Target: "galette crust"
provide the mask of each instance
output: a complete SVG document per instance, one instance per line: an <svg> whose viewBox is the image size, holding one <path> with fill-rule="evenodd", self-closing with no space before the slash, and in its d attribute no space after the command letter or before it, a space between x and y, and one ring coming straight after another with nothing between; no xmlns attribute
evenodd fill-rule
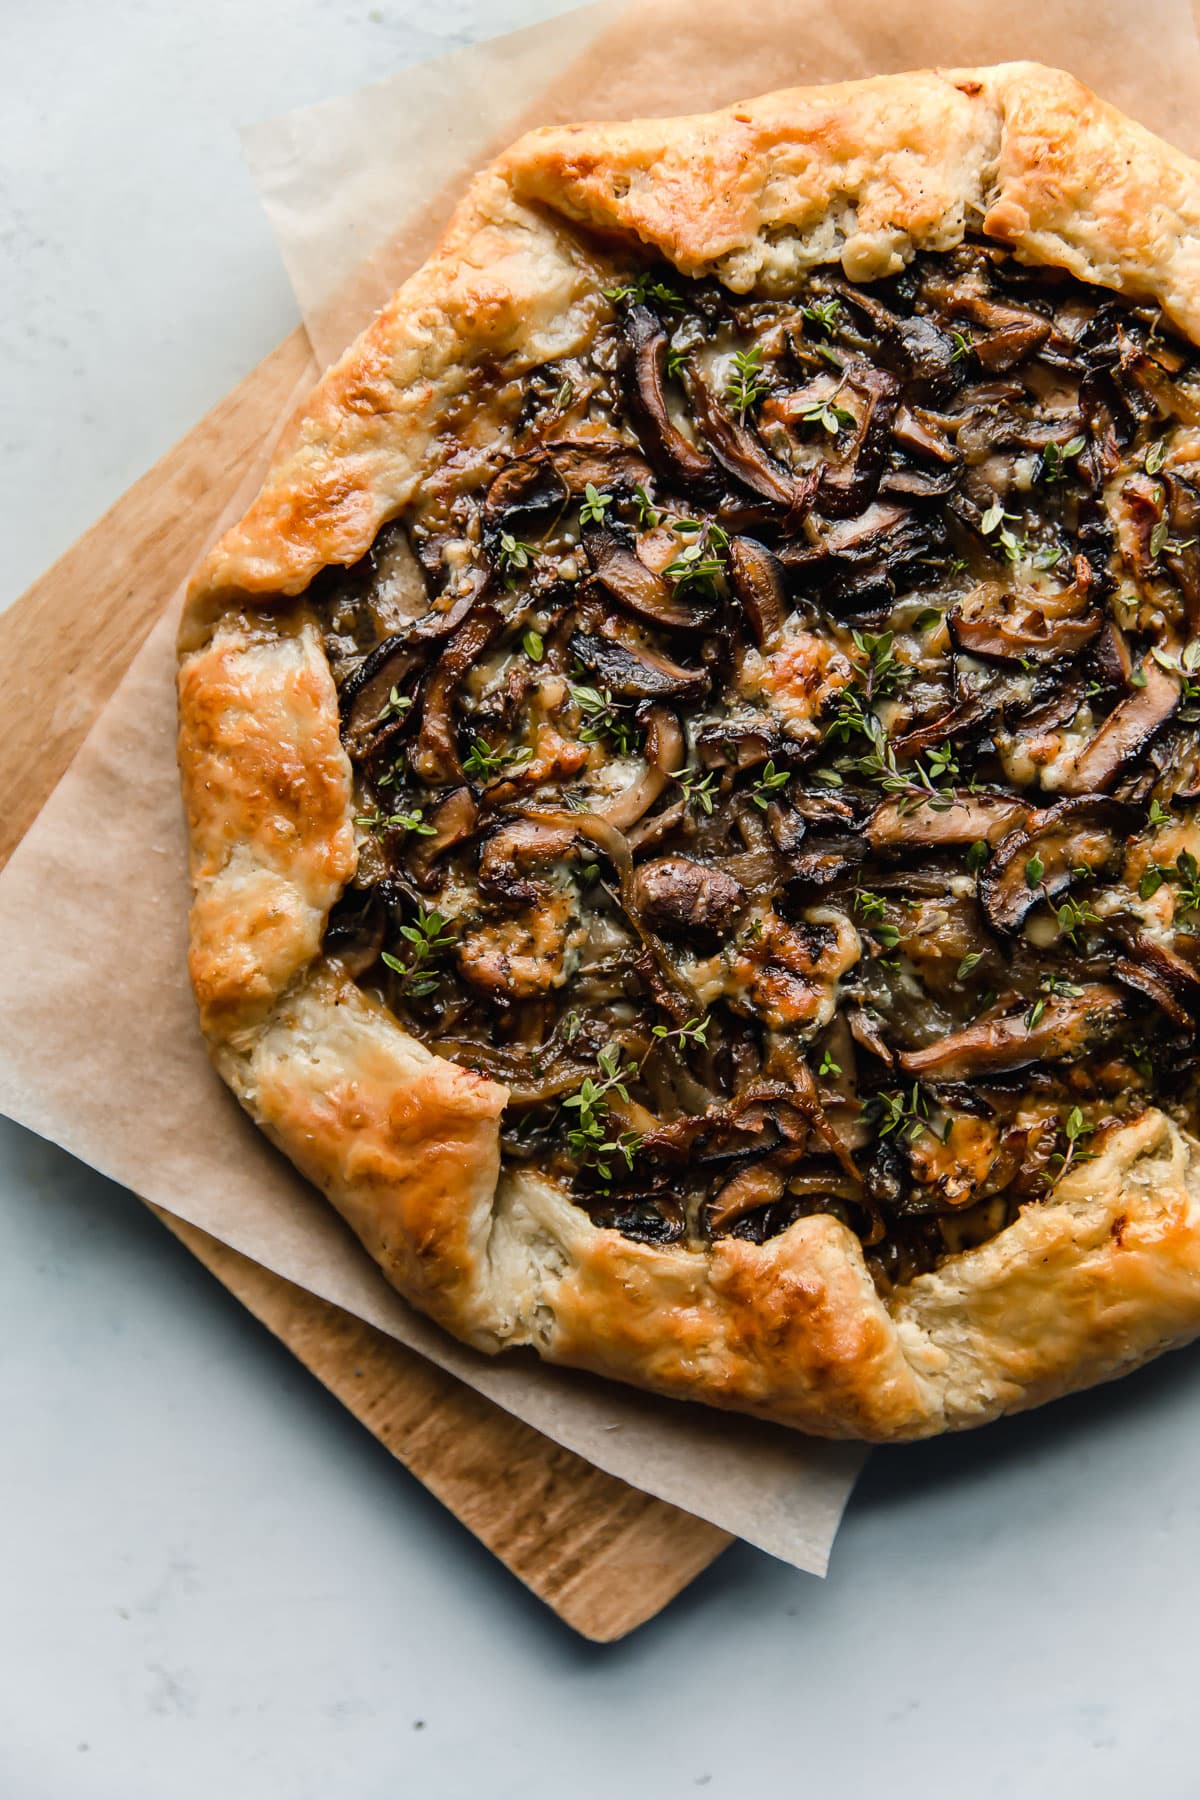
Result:
<svg viewBox="0 0 1200 1800"><path fill-rule="evenodd" d="M258 1123L339 1209L399 1290L457 1335L487 1351L528 1343L549 1359L828 1435L901 1440L975 1424L1116 1374L1200 1333L1200 1147L1157 1110L1105 1136L1097 1154L1000 1234L881 1299L854 1234L829 1215L804 1218L762 1245L726 1237L705 1250L647 1246L596 1225L549 1180L500 1168L501 1086L429 1053L320 952L325 918L356 867L350 768L339 741L337 698L316 627L296 599L325 565L355 563L436 463L448 413L482 365L520 371L579 349L595 324L602 272L571 227L582 222L611 245L643 244L691 276L714 275L736 290L783 291L805 268L838 260L854 280L890 273L919 249L948 249L976 229L1010 245L1018 256L1157 303L1192 340L1200 343L1200 169L1064 74L1027 63L977 70L933 71L768 96L703 117L547 129L527 135L473 182L436 251L330 370L284 434L259 497L203 561L191 584L180 640L180 758L192 853L191 971L204 1031L218 1068Z"/></svg>

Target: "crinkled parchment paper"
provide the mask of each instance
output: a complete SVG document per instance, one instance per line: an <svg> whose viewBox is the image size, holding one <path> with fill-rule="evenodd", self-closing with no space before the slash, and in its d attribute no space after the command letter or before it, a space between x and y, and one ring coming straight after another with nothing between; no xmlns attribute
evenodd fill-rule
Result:
<svg viewBox="0 0 1200 1800"><path fill-rule="evenodd" d="M523 1352L491 1361L458 1346L402 1303L330 1209L253 1128L207 1066L184 974L186 891L184 846L174 759L173 616L153 631L87 742L0 878L0 1109L143 1196L415 1348L547 1435L622 1478L717 1523L803 1569L821 1572L863 1453L538 1365ZM1035 5L1010 6L990 22L967 0L869 6L865 0L703 6L699 0L654 0L628 17L607 4L387 80L361 93L255 129L247 144L319 355L327 361L430 246L464 176L524 125L568 118L689 110L793 81L839 79L887 69L1030 56L1064 64L1189 149L1197 146L1190 119L1200 59L1184 0L1156 0L1152 18L1110 0L1058 0L1050 17Z"/></svg>

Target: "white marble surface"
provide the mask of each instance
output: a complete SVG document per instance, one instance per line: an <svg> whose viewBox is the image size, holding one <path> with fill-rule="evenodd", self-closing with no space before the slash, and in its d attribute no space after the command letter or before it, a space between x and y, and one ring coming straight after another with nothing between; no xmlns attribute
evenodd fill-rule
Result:
<svg viewBox="0 0 1200 1800"><path fill-rule="evenodd" d="M887 1792L892 1800L1019 1800L1196 1795L1188 1721L1193 1707L1200 1459L1200 1357L1186 1352L1116 1387L965 1439L877 1455L855 1500L824 1584L737 1549L629 1643L599 1651L572 1639L125 1194L16 1128L0 1123L0 1472L0 1795L5 1800L204 1800L221 1791L260 1800L510 1800L546 1789L584 1800ZM356 84L389 67L555 8L450 0L348 7L344 0L48 0L4 9L0 161L4 597L15 593L294 322L290 297L237 155L237 124Z"/></svg>

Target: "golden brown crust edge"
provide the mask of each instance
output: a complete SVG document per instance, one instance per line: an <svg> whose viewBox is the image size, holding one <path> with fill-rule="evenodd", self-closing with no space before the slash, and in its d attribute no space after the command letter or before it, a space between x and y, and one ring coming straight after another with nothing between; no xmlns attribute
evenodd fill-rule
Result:
<svg viewBox="0 0 1200 1800"><path fill-rule="evenodd" d="M355 867L349 769L338 741L336 695L313 627L287 604L325 564L354 562L405 503L436 451L440 420L476 361L504 356L514 369L569 352L590 330L597 272L564 221L576 220L654 247L688 274L715 273L734 287L779 287L811 264L839 259L856 279L884 273L917 248L946 248L979 226L1033 260L1154 300L1200 342L1200 169L1059 72L1017 64L975 71L932 72L774 95L701 118L553 129L525 137L474 182L437 251L331 370L286 432L259 497L196 571L181 636L180 756L194 863L190 962L204 1029L220 1071L259 1123L338 1207L398 1288L454 1332L488 1350L529 1342L548 1358L829 1435L898 1440L976 1423L1113 1375L1200 1331L1200 1232L1195 1148L1158 1112L1110 1135L1101 1154L1000 1235L881 1301L853 1235L829 1216L805 1219L763 1246L723 1239L706 1252L653 1249L598 1228L549 1183L500 1174L499 1125L505 1090L429 1054L318 954L326 915Z"/></svg>

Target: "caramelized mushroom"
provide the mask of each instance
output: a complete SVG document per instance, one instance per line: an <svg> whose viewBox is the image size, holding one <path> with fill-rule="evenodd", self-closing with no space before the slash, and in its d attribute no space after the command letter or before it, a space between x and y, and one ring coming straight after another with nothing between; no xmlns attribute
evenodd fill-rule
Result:
<svg viewBox="0 0 1200 1800"><path fill-rule="evenodd" d="M693 368L688 390L699 431L716 462L739 486L785 511L785 529L794 527L811 507L820 475L816 472L796 477L771 456L750 426L735 419Z"/></svg>
<svg viewBox="0 0 1200 1800"><path fill-rule="evenodd" d="M681 667L659 653L643 647L634 649L606 635L576 633L570 639L570 652L592 672L614 697L624 700L694 696L706 691L710 680L704 672Z"/></svg>
<svg viewBox="0 0 1200 1800"><path fill-rule="evenodd" d="M669 935L685 935L691 930L726 931L746 905L746 892L739 883L718 869L678 856L668 856L643 864L634 872L632 892L636 904L649 923Z"/></svg>
<svg viewBox="0 0 1200 1800"><path fill-rule="evenodd" d="M1151 999L1179 1029L1191 1029L1200 1015L1200 974L1178 954L1143 933L1134 933L1130 940L1131 957L1119 959L1114 966L1114 974L1129 987Z"/></svg>
<svg viewBox="0 0 1200 1800"><path fill-rule="evenodd" d="M789 568L808 569L829 562L859 568L872 564L885 565L891 572L928 551L932 541L928 524L916 518L910 508L894 503L875 501L856 519L842 521L819 533L815 542L796 539L779 547L779 560Z"/></svg>
<svg viewBox="0 0 1200 1800"><path fill-rule="evenodd" d="M1018 1069L1035 1062L1052 1062L1074 1058L1094 1042L1112 1033L1120 1025L1126 1004L1119 988L1104 984L1090 984L1074 997L1049 997L1036 1021L1029 1023L1033 1009L975 1022L923 1049L904 1053L897 1059L904 1075L936 1081L963 1081Z"/></svg>
<svg viewBox="0 0 1200 1800"><path fill-rule="evenodd" d="M404 708L385 719L392 690L398 687L418 664L419 652L407 635L386 639L374 648L342 686L340 697L342 739L351 758L360 760L378 751L386 741L404 729L407 723Z"/></svg>
<svg viewBox="0 0 1200 1800"><path fill-rule="evenodd" d="M914 806L909 802L890 799L879 804L866 824L867 836L873 848L905 848L909 846L958 846L983 840L993 844L1029 820L1031 809L1022 801L1002 795L981 795L955 791L944 796L948 804L923 802Z"/></svg>
<svg viewBox="0 0 1200 1800"><path fill-rule="evenodd" d="M543 891L542 883L530 880L523 871L548 864L566 856L576 835L571 823L523 817L499 827L484 843L478 866L478 886L481 897L488 901L525 905L532 904Z"/></svg>
<svg viewBox="0 0 1200 1800"><path fill-rule="evenodd" d="M951 379L955 371L954 345L948 335L931 320L923 316L904 317L894 313L865 289L847 281L828 279L822 283L823 289L837 295L867 326L878 342L883 358L895 372L908 379L940 385Z"/></svg>
<svg viewBox="0 0 1200 1800"><path fill-rule="evenodd" d="M605 527L591 527L584 530L582 542L596 581L606 593L629 611L651 623L671 629L695 627L707 617L707 609L695 603L678 599L668 581L644 564L632 546L613 530Z"/></svg>
<svg viewBox="0 0 1200 1800"><path fill-rule="evenodd" d="M999 584L983 583L947 614L947 622L953 640L958 648L987 659L1024 663L1069 660L1099 633L1103 618L1098 610L1079 616L1047 616L1034 592L1022 597L1021 620L1002 610L1006 596Z"/></svg>
<svg viewBox="0 0 1200 1800"><path fill-rule="evenodd" d="M777 639L782 629L787 607L781 568L777 559L765 547L748 537L735 537L729 546L728 566L731 585L747 616L757 645L761 649Z"/></svg>
<svg viewBox="0 0 1200 1800"><path fill-rule="evenodd" d="M1103 793L1115 785L1126 763L1136 756L1178 708L1182 692L1177 678L1162 668L1153 657L1146 657L1140 667L1145 681L1117 705L1087 744L1077 751L1058 781L1059 790L1069 794Z"/></svg>
<svg viewBox="0 0 1200 1800"><path fill-rule="evenodd" d="M626 349L624 363L629 409L652 462L669 478L692 488L712 486L715 470L707 455L690 442L670 418L664 388L667 336L655 314L642 305L631 305L625 311L622 323Z"/></svg>
<svg viewBox="0 0 1200 1800"><path fill-rule="evenodd" d="M1171 531L1162 553L1164 562L1183 595L1189 630L1193 634L1200 630L1200 493L1194 484L1173 471L1166 471L1162 478L1167 491L1167 514Z"/></svg>
<svg viewBox="0 0 1200 1800"><path fill-rule="evenodd" d="M992 925L1001 932L1014 932L1037 902L1051 899L1067 887L1078 870L1097 873L1116 862L1125 832L1135 826L1137 814L1113 800L1072 799L1035 816L1024 829L1013 830L1004 840L979 879L979 898Z"/></svg>
<svg viewBox="0 0 1200 1800"><path fill-rule="evenodd" d="M829 517L856 517L871 502L880 484L889 447L890 432L899 397L899 383L884 370L856 362L847 373L847 385L859 397L860 405L856 426L837 464L827 463L821 473L817 500L822 512Z"/></svg>
<svg viewBox="0 0 1200 1800"><path fill-rule="evenodd" d="M456 690L501 626L501 615L492 606L477 606L446 646L427 680L421 700L419 732L410 756L414 770L431 784L443 784L462 779L463 772L457 744L452 709Z"/></svg>
<svg viewBox="0 0 1200 1800"><path fill-rule="evenodd" d="M463 785L452 790L432 813L428 821L434 835L418 837L406 856L407 864L418 886L424 888L432 885L435 878L434 864L446 852L469 838L475 831L479 816L478 804L469 786Z"/></svg>

